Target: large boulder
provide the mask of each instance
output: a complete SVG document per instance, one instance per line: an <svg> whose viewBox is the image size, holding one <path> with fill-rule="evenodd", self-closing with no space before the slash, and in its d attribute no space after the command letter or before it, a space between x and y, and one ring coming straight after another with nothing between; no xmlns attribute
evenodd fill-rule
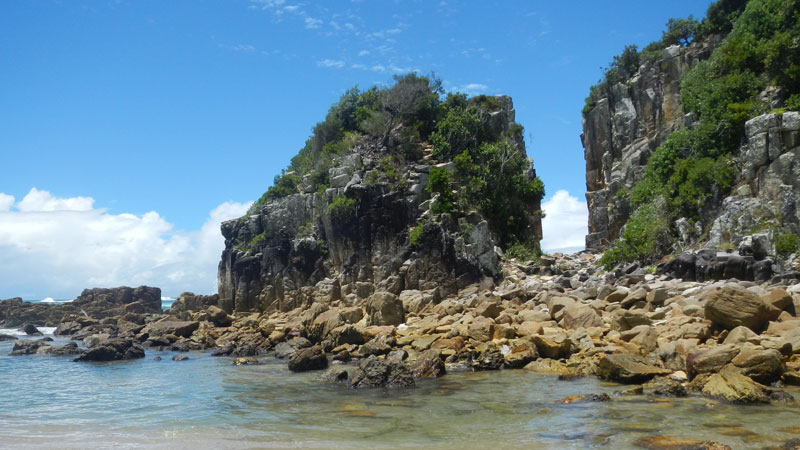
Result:
<svg viewBox="0 0 800 450"><path fill-rule="evenodd" d="M637 355L624 353L619 353L615 354L604 355L600 360L596 369L597 376L601 378L624 383L643 383L657 376L669 375L672 371L650 365L641 357Z"/></svg>
<svg viewBox="0 0 800 450"><path fill-rule="evenodd" d="M768 384L778 380L786 369L780 352L774 349L749 348L745 348L731 361L734 366L739 369L740 373L749 377L758 382Z"/></svg>
<svg viewBox="0 0 800 450"><path fill-rule="evenodd" d="M320 346L316 345L311 347L298 350L293 354L289 360L288 365L289 370L296 372L300 372L325 369L328 365L328 361L325 353Z"/></svg>
<svg viewBox="0 0 800 450"><path fill-rule="evenodd" d="M712 373L717 372L723 367L732 361L740 352L740 348L732 344L721 345L690 354L686 360L687 370L690 376L703 373Z"/></svg>
<svg viewBox="0 0 800 450"><path fill-rule="evenodd" d="M598 327L603 325L603 320L594 309L588 306L579 304L574 304L564 308L564 311L561 324L565 329L572 329Z"/></svg>
<svg viewBox="0 0 800 450"><path fill-rule="evenodd" d="M180 337L191 338L192 333L199 328L199 322L195 321L185 321L164 320L152 323L147 325L142 331L143 333L147 333L151 336L158 336L170 334Z"/></svg>
<svg viewBox="0 0 800 450"><path fill-rule="evenodd" d="M366 304L366 309L369 322L370 325L399 325L405 321L405 316L403 304L398 297L398 296L389 292L378 292L370 296Z"/></svg>
<svg viewBox="0 0 800 450"><path fill-rule="evenodd" d="M442 376L446 373L445 366L441 356L441 351L437 349L431 349L423 352L418 357L411 365L411 371L412 375L415 379L424 378L434 378Z"/></svg>
<svg viewBox="0 0 800 450"><path fill-rule="evenodd" d="M403 362L393 359L381 359L374 357L370 357L361 361L351 377L350 386L354 388L371 388L378 387L401 388L415 387L414 377L409 369Z"/></svg>
<svg viewBox="0 0 800 450"><path fill-rule="evenodd" d="M761 331L769 321L777 318L780 312L777 308L767 304L756 294L745 289L730 287L723 287L709 291L706 298L705 317L714 324L727 329L732 329L739 326L745 326L756 332Z"/></svg>
<svg viewBox="0 0 800 450"><path fill-rule="evenodd" d="M95 346L91 347L74 360L79 362L88 361L104 361L127 360L131 359L144 358L145 352L141 345L133 339L112 338L98 342Z"/></svg>
<svg viewBox="0 0 800 450"><path fill-rule="evenodd" d="M768 394L766 387L739 373L734 368L726 368L718 373L711 375L703 386L702 391L703 395L708 397L721 399L733 403L756 403L769 401Z"/></svg>

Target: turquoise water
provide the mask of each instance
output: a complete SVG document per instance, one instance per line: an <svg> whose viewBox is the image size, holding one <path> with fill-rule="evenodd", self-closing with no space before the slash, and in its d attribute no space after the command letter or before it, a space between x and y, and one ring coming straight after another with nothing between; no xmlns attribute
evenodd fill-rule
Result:
<svg viewBox="0 0 800 450"><path fill-rule="evenodd" d="M589 378L567 381L523 371L451 374L436 380L426 380L413 390L354 390L320 383L319 373L291 374L283 362L267 356L259 366L233 366L230 358L214 358L200 352L188 353L189 361L171 361L172 353L147 350L147 359L112 363L72 363L69 358L42 356L8 357L13 343L0 341L0 371L3 375L3 394L0 398L0 448L184 448L193 450L211 448L550 448L631 448L635 439L656 433L701 439L714 439L737 448L760 448L800 436L787 426L800 426L800 409L795 406L736 407L698 398L671 400L616 396L613 402L564 404L560 401L566 396L606 392L614 394L626 388Z"/></svg>
<svg viewBox="0 0 800 450"><path fill-rule="evenodd" d="M68 303L72 301L72 299L54 299L49 297L44 299L25 299L22 301L33 303L39 303L55 305L61 304ZM170 297L161 297L161 304L162 310L169 309L175 301L177 299Z"/></svg>

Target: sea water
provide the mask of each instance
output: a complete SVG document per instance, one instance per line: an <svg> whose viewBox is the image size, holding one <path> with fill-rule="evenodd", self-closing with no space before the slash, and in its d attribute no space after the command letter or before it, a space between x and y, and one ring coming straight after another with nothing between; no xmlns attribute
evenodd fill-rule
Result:
<svg viewBox="0 0 800 450"><path fill-rule="evenodd" d="M570 381L519 370L449 374L436 380L422 380L415 389L354 390L320 382L321 372L291 373L284 362L271 356L260 357L261 366L233 366L231 357L213 358L206 352L190 352L186 361L171 361L172 353L147 349L146 359L101 363L77 363L68 357L34 356L9 357L13 342L0 342L0 372L3 378L0 399L0 448L118 448L205 449L228 448L428 448L440 449L515 448L634 448L634 440L649 435L670 435L704 440L711 439L739 448L759 448L779 444L800 435L800 408L793 405L736 406L698 397L674 399L619 395L627 387L600 381L592 377ZM567 396L607 393L614 399L608 402L563 402ZM55 346L67 342L64 338L56 338ZM800 400L800 391L790 392Z"/></svg>

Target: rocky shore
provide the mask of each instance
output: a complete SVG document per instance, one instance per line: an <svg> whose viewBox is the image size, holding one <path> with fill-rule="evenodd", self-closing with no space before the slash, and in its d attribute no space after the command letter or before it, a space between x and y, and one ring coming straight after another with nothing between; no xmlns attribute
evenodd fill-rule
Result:
<svg viewBox="0 0 800 450"><path fill-rule="evenodd" d="M30 323L60 316L54 335L69 337L74 341L64 346L53 346L49 339L17 340L11 355L75 355L75 361L101 361L142 358L147 348L176 351L207 350L216 356L231 357L233 364L258 364L260 355L285 359L291 371L323 370L320 380L353 388L389 387L404 388L414 387L419 379L444 375L449 371L481 371L519 369L556 376L565 380L591 375L632 386L623 392L630 395L682 397L691 395L738 404L795 402L784 386L800 386L800 282L787 276L760 282L735 280L686 281L632 265L611 273L598 270L594 254L543 256L538 263L503 262L504 280L496 286L490 278L460 290L457 295L443 297L438 290L376 291L355 304L341 298L286 312L229 314L217 305L218 297L183 293L168 312L153 312L148 299L161 297L156 288L85 290L81 304L98 306L99 293L111 309L94 317L85 310L76 314L72 305L26 307L33 315L18 314L23 308L16 299L0 302L0 314ZM588 392L564 401L610 401L611 397Z"/></svg>

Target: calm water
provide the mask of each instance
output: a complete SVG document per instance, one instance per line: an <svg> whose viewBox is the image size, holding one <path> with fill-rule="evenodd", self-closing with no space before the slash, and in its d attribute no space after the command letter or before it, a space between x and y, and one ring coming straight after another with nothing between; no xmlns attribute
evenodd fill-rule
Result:
<svg viewBox="0 0 800 450"><path fill-rule="evenodd" d="M0 372L3 376L0 400L0 448L182 448L195 450L209 448L489 448L631 448L634 439L655 433L721 441L736 448L760 448L798 436L800 423L800 408L781 406L733 407L699 398L677 401L653 401L644 397L616 397L614 402L561 404L563 397L581 394L622 391L624 387L600 382L594 378L566 381L522 371L454 374L423 382L418 389L355 391L318 382L319 373L291 374L282 362L266 356L260 366L233 366L229 358L213 358L204 353L189 353L189 361L171 362L172 353L148 351L145 360L110 363L73 363L67 358L43 356L9 357L12 342L0 342ZM791 392L800 400L800 392Z"/></svg>

